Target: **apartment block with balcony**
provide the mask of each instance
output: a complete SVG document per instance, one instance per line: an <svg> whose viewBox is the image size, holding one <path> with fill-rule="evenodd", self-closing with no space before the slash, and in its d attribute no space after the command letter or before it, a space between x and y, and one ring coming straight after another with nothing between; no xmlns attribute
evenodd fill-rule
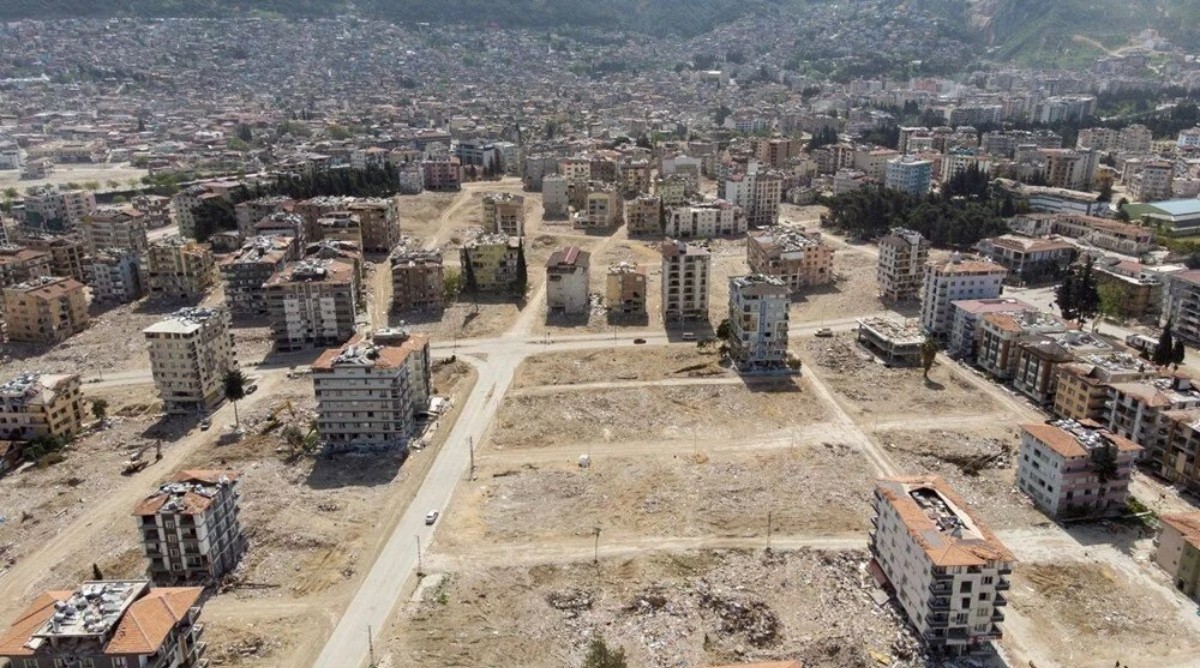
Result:
<svg viewBox="0 0 1200 668"><path fill-rule="evenodd" d="M74 235L56 235L40 233L21 234L19 243L26 248L36 251L44 252L50 254L50 271L48 275L67 277L86 283L86 275L84 267L87 248L82 240Z"/></svg>
<svg viewBox="0 0 1200 668"><path fill-rule="evenodd" d="M267 314L268 310L264 290L265 283L276 273L282 270L288 261L295 259L295 245L293 239L283 236L256 236L248 239L238 251L222 258L217 265L224 286L225 302L233 317L253 317Z"/></svg>
<svg viewBox="0 0 1200 668"><path fill-rule="evenodd" d="M137 195L132 198L131 205L135 210L142 214L147 229L155 229L165 227L171 224L170 198L158 195Z"/></svg>
<svg viewBox="0 0 1200 668"><path fill-rule="evenodd" d="M0 440L13 441L26 441L50 437L68 438L78 433L82 426L83 416L80 378L78 374L57 374L23 373L0 385Z"/></svg>
<svg viewBox="0 0 1200 668"><path fill-rule="evenodd" d="M150 245L147 254L146 274L150 293L155 298L173 300L199 300L214 285L216 278L216 264L211 250L203 245L174 238L154 242Z"/></svg>
<svg viewBox="0 0 1200 668"><path fill-rule="evenodd" d="M142 280L142 255L133 249L102 249L84 258L83 266L87 283L91 290L94 303L121 304L131 302L143 296L145 292Z"/></svg>
<svg viewBox="0 0 1200 668"><path fill-rule="evenodd" d="M1041 283L1057 279L1068 269L1078 252L1074 246L1064 241L1033 238L1015 235L1004 235L997 237L984 239L975 246L981 256L1008 269L1009 279L1021 283Z"/></svg>
<svg viewBox="0 0 1200 668"><path fill-rule="evenodd" d="M206 668L209 660L203 657L207 647L200 620L202 587L152 587L148 580L85 581L76 590L54 590L43 592L18 616L12 627L0 637L0 658L18 668L63 668L67 666L106 668Z"/></svg>
<svg viewBox="0 0 1200 668"><path fill-rule="evenodd" d="M276 349L283 351L340 345L354 336L356 316L360 293L360 279L354 262L340 259L316 259L310 258L285 265L284 269L271 277L264 286L264 290L271 327Z"/></svg>
<svg viewBox="0 0 1200 668"><path fill-rule="evenodd" d="M148 345L152 374L167 413L189 415L208 413L223 400L223 378L227 371L237 368L236 356L229 314L225 309L184 308L142 330Z"/></svg>
<svg viewBox="0 0 1200 668"><path fill-rule="evenodd" d="M401 231L399 219L399 202L394 198L368 198L351 201L345 209L358 219L361 242L360 248L363 252L387 254L401 241Z"/></svg>
<svg viewBox="0 0 1200 668"><path fill-rule="evenodd" d="M1173 195L1173 182L1175 171L1175 165L1169 161L1161 160L1153 160L1142 163L1136 174L1132 174L1126 179L1126 183L1130 197L1137 202L1153 202L1172 199Z"/></svg>
<svg viewBox="0 0 1200 668"><path fill-rule="evenodd" d="M676 240L668 240L661 244L662 264L662 315L665 323L704 320L709 318L709 278L711 266L711 257L707 249Z"/></svg>
<svg viewBox="0 0 1200 668"><path fill-rule="evenodd" d="M517 237L525 237L525 200L523 196L510 193L488 193L482 197L482 222L484 229L491 233L502 234Z"/></svg>
<svg viewBox="0 0 1200 668"><path fill-rule="evenodd" d="M53 275L52 266L52 257L50 253L16 245L6 244L0 246L0 287L7 287L34 279Z"/></svg>
<svg viewBox="0 0 1200 668"><path fill-rule="evenodd" d="M1089 420L1102 424L1107 424L1110 409L1105 405L1108 400L1109 386L1115 383L1135 382L1152 378L1157 375L1157 369L1153 364L1126 353L1108 353L1110 354L1080 356L1076 361L1059 365L1055 371L1056 377L1053 410L1058 416L1078 421Z"/></svg>
<svg viewBox="0 0 1200 668"><path fill-rule="evenodd" d="M623 196L629 198L635 197L640 194L649 192L651 183L651 168L648 160L633 158L624 158L617 167L620 190Z"/></svg>
<svg viewBox="0 0 1200 668"><path fill-rule="evenodd" d="M610 316L647 316L647 276L643 269L627 263L619 263L608 268L606 279L606 304Z"/></svg>
<svg viewBox="0 0 1200 668"><path fill-rule="evenodd" d="M833 261L834 247L823 241L820 232L784 226L776 226L763 231L749 234L746 241L747 262L751 272L781 278L793 294L801 293L804 288L830 284L833 280Z"/></svg>
<svg viewBox="0 0 1200 668"><path fill-rule="evenodd" d="M881 296L886 300L896 302L915 299L919 296L930 247L930 243L918 232L897 227L879 241L879 256L876 275L878 288Z"/></svg>
<svg viewBox="0 0 1200 668"><path fill-rule="evenodd" d="M546 288L547 310L549 314L584 315L590 312L589 286L590 270L590 254L575 246L569 246L551 253L546 265Z"/></svg>
<svg viewBox="0 0 1200 668"><path fill-rule="evenodd" d="M669 174L658 178L654 181L654 193L660 200L664 207L681 206L687 203L690 196L696 189L691 180L683 174Z"/></svg>
<svg viewBox="0 0 1200 668"><path fill-rule="evenodd" d="M1032 335L1065 332L1067 328L1066 324L1062 319L1050 314L1037 311L1023 311L1012 313L988 313L979 320L978 346L975 363L995 378L1002 381L1011 379L1015 373L1018 348L1018 343Z"/></svg>
<svg viewBox="0 0 1200 668"><path fill-rule="evenodd" d="M663 233L669 238L709 238L719 236L729 236L744 233L747 229L745 216L740 208L721 199L702 203L693 202L687 205L670 207L664 216Z"/></svg>
<svg viewBox="0 0 1200 668"><path fill-rule="evenodd" d="M1200 604L1200 512L1166 514L1160 517L1161 528L1156 540L1155 562L1170 576L1174 588Z"/></svg>
<svg viewBox="0 0 1200 668"><path fill-rule="evenodd" d="M658 236L663 234L663 207L660 198L656 196L643 194L624 201L624 217L629 235L635 235Z"/></svg>
<svg viewBox="0 0 1200 668"><path fill-rule="evenodd" d="M522 242L520 238L494 234L486 234L466 243L460 250L460 264L462 268L466 290L495 294L510 293L525 289L520 280L521 276L526 270Z"/></svg>
<svg viewBox="0 0 1200 668"><path fill-rule="evenodd" d="M148 561L147 574L157 586L170 586L186 584L211 585L220 582L221 578L235 568L247 548L247 540L243 533L239 516L239 494L237 489L240 473L232 470L184 470L176 473L158 488L157 492L138 502L132 514L137 520L144 555Z"/></svg>
<svg viewBox="0 0 1200 668"><path fill-rule="evenodd" d="M875 515L868 545L874 562L895 594L901 610L923 644L934 652L949 655L966 654L1002 637L1003 609L1006 604L1015 557L949 486L938 476L886 478L877 482L875 493Z"/></svg>
<svg viewBox="0 0 1200 668"><path fill-rule="evenodd" d="M461 189L462 177L462 167L458 158L448 157L450 158L430 159L426 160L421 163L425 189L433 191L457 191Z"/></svg>
<svg viewBox="0 0 1200 668"><path fill-rule="evenodd" d="M58 343L87 328L89 323L88 304L85 285L71 278L42 276L3 289L3 309L6 334L9 340L48 344Z"/></svg>
<svg viewBox="0 0 1200 668"><path fill-rule="evenodd" d="M623 202L615 187L610 184L595 181L591 181L581 192L583 198L582 205L573 218L574 225L584 229L606 229L618 226L622 223L623 209Z"/></svg>
<svg viewBox="0 0 1200 668"><path fill-rule="evenodd" d="M179 229L180 235L186 239L194 239L196 231L195 211L201 203L201 197L208 193L207 189L200 185L194 185L183 190L172 196L170 204L173 218Z"/></svg>
<svg viewBox="0 0 1200 668"><path fill-rule="evenodd" d="M997 298L978 300L960 300L951 303L951 327L950 334L946 347L948 354L957 358L972 361L976 359L978 348L978 324L981 318L990 313L1018 313L1028 311L1037 311L1036 307L1013 298Z"/></svg>
<svg viewBox="0 0 1200 668"><path fill-rule="evenodd" d="M1144 458L1142 465L1178 486L1194 493L1200 493L1200 465L1198 465L1198 456L1200 449L1200 408L1181 409L1164 411L1161 415L1162 445L1157 459Z"/></svg>
<svg viewBox="0 0 1200 668"><path fill-rule="evenodd" d="M445 280L442 255L439 251L412 249L398 246L390 258L393 285L391 311L402 312L418 310L438 310L445 306Z"/></svg>
<svg viewBox="0 0 1200 668"><path fill-rule="evenodd" d="M1023 425L1017 465L1017 485L1039 508L1052 517L1114 516L1124 513L1133 466L1142 448L1130 440L1102 428L1096 423L1059 420L1050 423Z"/></svg>
<svg viewBox="0 0 1200 668"><path fill-rule="evenodd" d="M1162 319L1171 322L1173 336L1193 346L1200 345L1200 270L1187 270L1170 275L1167 282L1163 308Z"/></svg>
<svg viewBox="0 0 1200 668"><path fill-rule="evenodd" d="M545 175L542 184L544 218L551 219L557 219L566 218L569 214L569 192L570 182L564 177L557 174Z"/></svg>
<svg viewBox="0 0 1200 668"><path fill-rule="evenodd" d="M1163 462L1168 455L1166 440L1169 428L1166 412L1200 407L1200 391L1195 388L1190 378L1178 376L1132 382L1114 383L1109 386L1106 404L1109 430L1136 443L1144 449L1143 457L1148 464Z"/></svg>
<svg viewBox="0 0 1200 668"><path fill-rule="evenodd" d="M932 183L933 167L932 162L912 156L902 156L887 161L884 173L884 183L887 188L898 190L915 197L922 197L928 193Z"/></svg>
<svg viewBox="0 0 1200 668"><path fill-rule="evenodd" d="M256 225L263 219L283 209L292 200L281 196L255 198L241 203L234 206L238 233L244 240L257 236Z"/></svg>
<svg viewBox="0 0 1200 668"><path fill-rule="evenodd" d="M790 292L786 284L779 278L757 274L747 276L729 277L729 292L728 315L731 328L729 341L730 357L743 373L783 371L787 368Z"/></svg>
<svg viewBox="0 0 1200 668"><path fill-rule="evenodd" d="M404 448L413 433L417 416L426 410L431 396L431 361L428 336L386 331L372 339L355 338L342 347L325 351L311 367L317 404L317 427L322 443L336 451L358 447L381 448Z"/></svg>
<svg viewBox="0 0 1200 668"><path fill-rule="evenodd" d="M147 229L143 214L130 206L122 207L106 206L83 218L80 228L88 250L92 252L106 248L128 248L143 253L148 247Z"/></svg>
<svg viewBox="0 0 1200 668"><path fill-rule="evenodd" d="M945 261L927 264L922 285L920 316L922 326L926 332L945 341L952 331L952 303L961 300L979 300L996 299L1002 291L1002 285L1008 273L1006 268L992 262L965 259L957 253Z"/></svg>

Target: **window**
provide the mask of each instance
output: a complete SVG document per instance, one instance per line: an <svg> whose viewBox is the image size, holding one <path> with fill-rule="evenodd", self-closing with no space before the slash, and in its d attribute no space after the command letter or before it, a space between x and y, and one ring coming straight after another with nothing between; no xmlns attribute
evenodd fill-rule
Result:
<svg viewBox="0 0 1200 668"><path fill-rule="evenodd" d="M973 583L970 581L964 581L960 583L960 593L968 593L972 591Z"/></svg>

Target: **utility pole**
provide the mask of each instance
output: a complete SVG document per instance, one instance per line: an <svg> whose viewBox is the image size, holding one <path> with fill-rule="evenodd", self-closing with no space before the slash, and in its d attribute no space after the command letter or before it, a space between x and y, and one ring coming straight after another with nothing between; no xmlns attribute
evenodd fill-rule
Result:
<svg viewBox="0 0 1200 668"><path fill-rule="evenodd" d="M594 548L594 564L598 564L598 544L601 532L601 528L597 525L594 529L594 535L595 539Z"/></svg>
<svg viewBox="0 0 1200 668"><path fill-rule="evenodd" d="M418 577L423 576L423 572L421 556L421 543L419 534L416 535L417 554L417 558L418 562L417 567L417 573Z"/></svg>
<svg viewBox="0 0 1200 668"><path fill-rule="evenodd" d="M369 666L372 668L376 666L373 650L373 645L372 630L370 625L367 626L368 637L369 659Z"/></svg>
<svg viewBox="0 0 1200 668"><path fill-rule="evenodd" d="M772 511L769 510L767 517L767 544L769 548L771 544L772 530Z"/></svg>
<svg viewBox="0 0 1200 668"><path fill-rule="evenodd" d="M469 479L474 481L475 475L475 463L474 456L473 437L468 436L468 442L470 461L470 470Z"/></svg>

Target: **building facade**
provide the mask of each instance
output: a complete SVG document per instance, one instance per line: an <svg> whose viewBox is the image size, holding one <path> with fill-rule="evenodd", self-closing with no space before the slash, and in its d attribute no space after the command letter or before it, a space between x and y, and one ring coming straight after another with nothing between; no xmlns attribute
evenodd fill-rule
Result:
<svg viewBox="0 0 1200 668"><path fill-rule="evenodd" d="M186 584L211 585L219 582L222 576L234 569L248 546L239 519L239 495L237 488L240 473L232 470L184 470L175 474L153 494L139 502L133 512L141 536L143 553L148 561L147 574L156 585L167 586Z"/></svg>
<svg viewBox="0 0 1200 668"><path fill-rule="evenodd" d="M145 292L141 276L141 254L131 249L103 249L88 256L83 262L87 285L91 288L93 301L98 303L119 304L131 302L143 296Z"/></svg>
<svg viewBox="0 0 1200 668"><path fill-rule="evenodd" d="M624 202L624 217L629 235L657 236L663 234L663 207L660 199L656 196L643 194Z"/></svg>
<svg viewBox="0 0 1200 668"><path fill-rule="evenodd" d="M833 247L823 241L820 232L782 226L777 226L764 231L752 233L746 237L747 262L751 272L780 278L793 294L801 292L804 288L830 284L833 280Z"/></svg>
<svg viewBox="0 0 1200 668"><path fill-rule="evenodd" d="M85 285L71 278L44 276L3 288L4 320L8 340L48 344L58 343L87 328L89 323L88 304Z"/></svg>
<svg viewBox="0 0 1200 668"><path fill-rule="evenodd" d="M150 245L146 256L147 260L146 271L148 286L152 297L171 300L198 300L215 284L216 266L212 252L205 246L194 242L186 242L176 238L158 241Z"/></svg>
<svg viewBox="0 0 1200 668"><path fill-rule="evenodd" d="M341 259L320 259L308 258L288 265L269 279L263 288L276 349L285 351L342 344L353 336L360 291L358 271L353 262Z"/></svg>
<svg viewBox="0 0 1200 668"><path fill-rule="evenodd" d="M645 271L633 265L622 263L608 267L606 279L606 304L610 316L630 316L634 317L647 315L647 279Z"/></svg>
<svg viewBox="0 0 1200 668"><path fill-rule="evenodd" d="M930 246L929 242L918 232L897 227L879 241L879 255L876 276L880 295L886 300L895 302L915 299L919 297Z"/></svg>
<svg viewBox="0 0 1200 668"><path fill-rule="evenodd" d="M707 320L709 304L708 300L711 257L706 249L675 240L668 240L661 244L662 264L662 313L664 322L668 323L695 320Z"/></svg>
<svg viewBox="0 0 1200 668"><path fill-rule="evenodd" d="M465 288L468 292L474 291L493 294L512 293L523 294L526 287L522 278L526 272L522 241L518 238L505 235L485 234L465 244L460 250L460 264L463 268Z"/></svg>
<svg viewBox="0 0 1200 668"><path fill-rule="evenodd" d="M730 326L729 349L731 358L742 372L785 370L788 359L788 338L790 291L785 283L777 277L754 274L748 276L730 277L728 315Z"/></svg>
<svg viewBox="0 0 1200 668"><path fill-rule="evenodd" d="M1028 495L1038 507L1052 517L1106 516L1124 514L1133 464L1142 448L1131 441L1100 428L1069 420L1060 420L1046 424L1023 425L1018 457L1017 476L1018 488Z"/></svg>
<svg viewBox="0 0 1200 668"><path fill-rule="evenodd" d="M546 293L548 314L586 315L590 310L589 288L590 270L590 254L575 246L569 246L551 254L546 265L546 273L547 289Z"/></svg>
<svg viewBox="0 0 1200 668"><path fill-rule="evenodd" d="M249 317L265 315L268 311L263 285L276 273L282 271L288 261L295 258L295 240L282 236L256 236L248 239L238 251L222 258L218 266L224 289L226 305L234 317Z"/></svg>
<svg viewBox="0 0 1200 668"><path fill-rule="evenodd" d="M994 263L975 260L966 260L956 254L946 261L927 264L923 282L920 315L922 327L930 334L944 340L948 337L952 327L951 308L953 301L994 299L1000 296L1003 282L1007 276L1007 269Z"/></svg>
<svg viewBox="0 0 1200 668"><path fill-rule="evenodd" d="M391 310L397 312L417 310L435 310L443 308L445 304L445 280L442 254L436 251L414 250L398 247L390 258L393 288Z"/></svg>
<svg viewBox="0 0 1200 668"><path fill-rule="evenodd" d="M1195 601L1200 603L1200 512L1167 514L1160 517L1161 529L1156 541L1155 561L1171 578L1174 588Z"/></svg>
<svg viewBox="0 0 1200 668"><path fill-rule="evenodd" d="M525 212L525 201L523 196L510 193L490 193L485 195L482 200L483 226L489 232L511 236L520 237L524 236Z"/></svg>
<svg viewBox="0 0 1200 668"><path fill-rule="evenodd" d="M79 432L82 427L83 416L80 378L78 374L55 374L23 373L0 385L0 440L13 441L27 441L42 438L70 438Z"/></svg>
<svg viewBox="0 0 1200 668"><path fill-rule="evenodd" d="M212 410L224 399L223 380L226 373L238 367L229 313L223 309L184 308L143 330L143 334L147 341L153 378L167 413L188 415L203 414Z"/></svg>

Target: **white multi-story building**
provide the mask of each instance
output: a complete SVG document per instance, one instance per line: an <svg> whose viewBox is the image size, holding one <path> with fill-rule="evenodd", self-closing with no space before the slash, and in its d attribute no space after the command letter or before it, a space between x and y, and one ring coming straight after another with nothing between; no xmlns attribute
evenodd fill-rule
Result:
<svg viewBox="0 0 1200 668"><path fill-rule="evenodd" d="M569 246L553 253L549 258L546 265L547 290L546 295L548 312L552 314L588 314L590 306L589 287L590 254L575 246Z"/></svg>
<svg viewBox="0 0 1200 668"><path fill-rule="evenodd" d="M488 193L482 198L483 227L490 232L504 234L510 236L520 237L524 236L525 211L524 206L524 197L511 193Z"/></svg>
<svg viewBox="0 0 1200 668"><path fill-rule="evenodd" d="M580 227L591 229L602 229L620 225L623 214L622 200L614 186L593 181L589 183L583 198L583 208L575 214L575 224Z"/></svg>
<svg viewBox="0 0 1200 668"><path fill-rule="evenodd" d="M1139 172L1128 179L1128 192L1133 199L1139 202L1152 202L1171 199L1173 195L1173 181L1175 166L1171 162L1160 160L1154 160L1143 163Z"/></svg>
<svg viewBox="0 0 1200 668"><path fill-rule="evenodd" d="M758 274L729 278L729 288L730 356L742 371L768 371L785 369L787 364L790 291L784 280L775 277Z"/></svg>
<svg viewBox="0 0 1200 668"><path fill-rule="evenodd" d="M119 304L131 302L141 297L144 292L141 276L141 255L134 249L103 249L86 257L83 266L87 284L91 289L94 302Z"/></svg>
<svg viewBox="0 0 1200 668"><path fill-rule="evenodd" d="M929 333L940 338L945 338L951 331L952 302L962 300L994 299L1000 295L1003 281L1007 275L1007 269L995 263L976 260L965 260L956 253L948 261L926 264L923 284L920 314L922 327Z"/></svg>
<svg viewBox="0 0 1200 668"><path fill-rule="evenodd" d="M930 247L929 243L920 233L902 228L897 228L879 241L879 254L877 266L877 283L880 293L886 300L899 301L917 298L919 294Z"/></svg>
<svg viewBox="0 0 1200 668"><path fill-rule="evenodd" d="M711 256L706 249L675 240L669 240L662 243L662 310L664 322L692 320L703 320L708 318L708 297Z"/></svg>
<svg viewBox="0 0 1200 668"><path fill-rule="evenodd" d="M892 189L899 190L913 196L923 196L929 192L932 181L932 162L911 156L904 156L887 161L885 176L885 186Z"/></svg>
<svg viewBox="0 0 1200 668"><path fill-rule="evenodd" d="M429 343L428 336L396 331L383 330L370 339L356 337L342 347L325 351L311 367L317 404L317 428L322 442L331 449L340 450L360 446L383 448L403 448L412 434L416 417L427 409L432 390Z"/></svg>
<svg viewBox="0 0 1200 668"><path fill-rule="evenodd" d="M1018 488L1030 497L1037 506L1052 517L1069 517L1124 514L1133 465L1142 448L1131 441L1102 429L1089 427L1072 420L1060 420L1052 423L1023 425L1018 456L1017 477ZM1107 472L1102 470L1105 457L1112 461Z"/></svg>
<svg viewBox="0 0 1200 668"><path fill-rule="evenodd" d="M777 224L780 203L782 199L783 176L778 173L765 170L754 160L749 160L743 171L732 173L718 183L718 197L740 207L745 214L748 225L757 227Z"/></svg>
<svg viewBox="0 0 1200 668"><path fill-rule="evenodd" d="M1200 126L1187 129L1180 131L1177 140L1177 144L1178 148L1200 148Z"/></svg>
<svg viewBox="0 0 1200 668"><path fill-rule="evenodd" d="M92 214L83 218L81 226L83 237L89 251L93 253L101 249L113 248L134 250L140 252L146 251L149 246L144 215L131 207L104 207L97 210Z"/></svg>
<svg viewBox="0 0 1200 668"><path fill-rule="evenodd" d="M716 200L709 202L671 207L664 221L664 235L671 238L703 238L744 233L747 228L745 216L740 208L724 200Z"/></svg>
<svg viewBox="0 0 1200 668"><path fill-rule="evenodd" d="M183 584L213 584L235 567L248 546L239 519L239 496L237 486L240 473L232 470L184 470L175 474L154 493L138 503L134 510L142 540L143 553L148 561L148 575L158 586L175 586Z"/></svg>
<svg viewBox="0 0 1200 668"><path fill-rule="evenodd" d="M542 179L542 188L544 212L544 218L566 218L569 213L569 181L563 176L556 174L549 174Z"/></svg>
<svg viewBox="0 0 1200 668"><path fill-rule="evenodd" d="M181 414L203 413L212 409L224 399L223 380L226 373L237 366L229 313L225 309L184 308L143 330L149 346L149 353L154 381L168 413Z"/></svg>
<svg viewBox="0 0 1200 668"><path fill-rule="evenodd" d="M183 190L173 196L170 202L172 217L177 225L181 236L186 239L195 238L196 224L194 211L200 204L200 197L206 194L207 190L202 186L196 185Z"/></svg>
<svg viewBox="0 0 1200 668"><path fill-rule="evenodd" d="M360 291L359 273L355 261L338 258L321 258L317 257L290 263L264 283L264 294L276 348L280 350L296 350L311 346L323 346L339 345L353 337Z"/></svg>
<svg viewBox="0 0 1200 668"><path fill-rule="evenodd" d="M875 491L875 516L869 544L876 565L889 582L906 617L924 644L935 652L953 655L963 654L1002 637L1001 623L1015 557L939 476L885 478L878 482Z"/></svg>

